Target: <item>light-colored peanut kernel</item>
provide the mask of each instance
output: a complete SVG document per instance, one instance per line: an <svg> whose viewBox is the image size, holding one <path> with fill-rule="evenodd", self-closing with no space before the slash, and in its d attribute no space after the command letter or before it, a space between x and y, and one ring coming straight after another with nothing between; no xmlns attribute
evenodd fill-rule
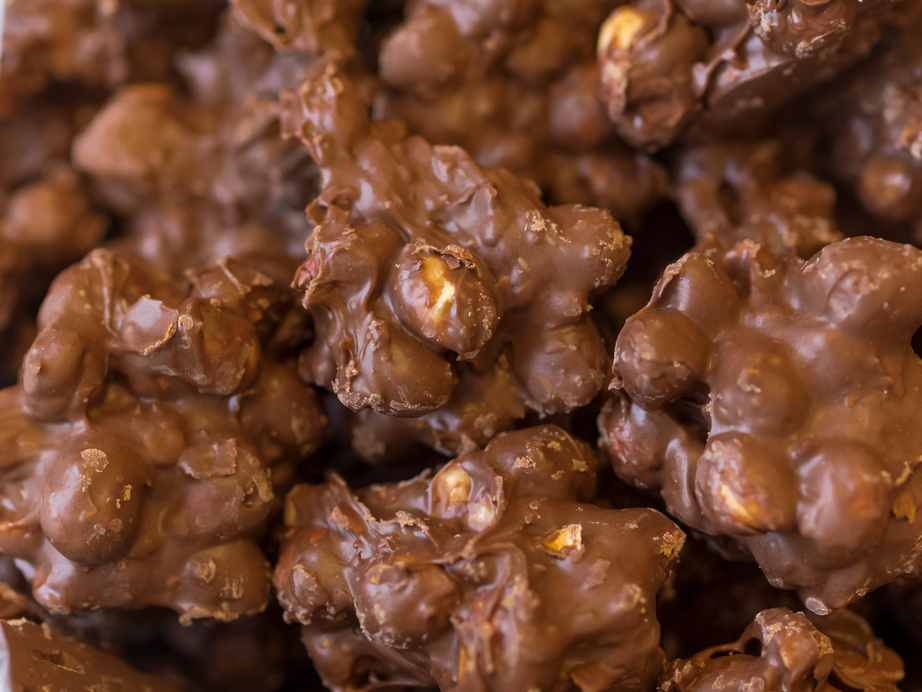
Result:
<svg viewBox="0 0 922 692"><path fill-rule="evenodd" d="M471 512L469 516L469 524L475 528L484 528L492 524L495 517L495 507L487 501L476 506Z"/></svg>
<svg viewBox="0 0 922 692"><path fill-rule="evenodd" d="M582 547L581 524L570 524L550 534L543 539L542 544L546 552L555 557L566 557L571 553Z"/></svg>
<svg viewBox="0 0 922 692"><path fill-rule="evenodd" d="M440 489L448 499L449 503L463 502L467 501L470 495L472 483L469 475L462 468L449 468L442 472L438 478Z"/></svg>
<svg viewBox="0 0 922 692"><path fill-rule="evenodd" d="M759 527L761 524L756 516L757 508L751 505L747 507L736 494L736 493L725 484L721 484L718 488L716 494L718 499L723 505L732 520L740 525L750 527Z"/></svg>
<svg viewBox="0 0 922 692"><path fill-rule="evenodd" d="M600 55L608 52L612 45L622 51L629 49L644 26L645 18L641 13L629 7L622 7L611 14L602 27L600 31L597 48Z"/></svg>
<svg viewBox="0 0 922 692"><path fill-rule="evenodd" d="M434 318L439 318L449 311L453 303L455 292L455 287L448 275L449 270L445 263L436 257L425 257L422 261L422 272L423 280L429 289L428 302L428 310Z"/></svg>

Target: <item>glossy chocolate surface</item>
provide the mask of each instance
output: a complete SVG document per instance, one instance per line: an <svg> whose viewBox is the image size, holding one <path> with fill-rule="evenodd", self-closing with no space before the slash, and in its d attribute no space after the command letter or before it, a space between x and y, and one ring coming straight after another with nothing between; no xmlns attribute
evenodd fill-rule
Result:
<svg viewBox="0 0 922 692"><path fill-rule="evenodd" d="M922 477L917 473L919 436L915 410L922 398L922 364L909 343L922 321L922 250L867 237L849 239L827 246L806 263L792 254L776 256L749 240L727 250L716 244L702 246L668 268L646 307L628 321L615 344L613 397L599 418L604 443L619 475L629 482L660 490L670 512L687 524L708 534L730 536L755 557L773 586L798 590L810 610L820 613L846 605L904 573L916 573L922 568L916 498Z"/></svg>
<svg viewBox="0 0 922 692"><path fill-rule="evenodd" d="M711 692L754 689L807 692L814 690L862 690L866 692L896 692L903 675L902 661L875 636L862 618L844 609L825 617L807 616L782 608L776 608L760 612L736 642L707 649L687 660L673 660L658 685L659 692Z"/></svg>
<svg viewBox="0 0 922 692"><path fill-rule="evenodd" d="M574 205L546 207L534 186L504 170L479 167L461 148L432 146L420 137L408 137L400 122L370 120L357 88L331 60L312 67L312 78L286 100L284 130L304 141L320 169L324 186L307 213L316 226L308 242L309 256L294 279L315 322L316 342L301 357L304 378L334 391L348 408L404 417L431 416L424 423L436 438L442 428L449 434L439 444L449 452L481 446L529 409L546 415L589 403L601 387L606 365L605 347L588 313L590 299L615 283L623 271L631 245L608 211Z"/></svg>
<svg viewBox="0 0 922 692"><path fill-rule="evenodd" d="M464 454L440 469L402 483L372 486L355 494L336 476L323 485L297 486L288 496L285 514L288 528L274 580L288 617L303 624L303 639L326 684L335 691L437 685L444 690L647 690L663 667L654 600L684 542L684 534L666 517L650 509L607 509L588 503L595 491L596 458L591 449L554 426L543 426L498 436L485 450Z"/></svg>
<svg viewBox="0 0 922 692"><path fill-rule="evenodd" d="M224 259L189 272L186 279L172 279L104 250L97 250L56 279L39 315L39 332L24 360L20 385L0 391L3 518L0 549L27 564L35 596L49 611L62 612L109 607L135 608L156 604L174 609L186 619L209 617L225 620L263 609L268 595L268 564L258 545L277 500L291 481L293 464L309 455L319 442L325 421L313 393L302 385L286 357L306 335L293 293L284 282L243 261ZM286 278L287 263L274 267Z"/></svg>

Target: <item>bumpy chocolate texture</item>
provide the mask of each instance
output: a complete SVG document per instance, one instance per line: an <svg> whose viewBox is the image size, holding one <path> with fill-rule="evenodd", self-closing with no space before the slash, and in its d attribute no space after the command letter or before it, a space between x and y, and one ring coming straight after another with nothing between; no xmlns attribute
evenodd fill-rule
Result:
<svg viewBox="0 0 922 692"><path fill-rule="evenodd" d="M371 0L231 0L236 18L256 32L280 51L301 51L316 56L332 50L346 52L353 48L361 25L363 12Z"/></svg>
<svg viewBox="0 0 922 692"><path fill-rule="evenodd" d="M607 108L620 133L633 145L654 151L677 140L694 124L693 136L709 136L743 126L752 126L753 121L802 92L833 77L865 56L880 40L883 26L902 21L901 11L914 3L901 0L792 0L782 3L771 0L637 0L614 11L600 30L598 48L603 93Z"/></svg>
<svg viewBox="0 0 922 692"><path fill-rule="evenodd" d="M753 240L774 253L792 250L806 259L822 247L842 239L834 217L836 196L834 188L803 170L790 170L782 140L765 140L756 142L730 142L686 148L679 155L675 164L673 185L676 202L699 242L711 234L728 247L744 240Z"/></svg>
<svg viewBox="0 0 922 692"><path fill-rule="evenodd" d="M77 123L74 113L85 104L79 99L61 98L57 104L44 97L34 99L29 105L0 120L0 383L4 386L13 380L22 357L21 346L27 341L38 305L52 278L66 266L80 259L101 240L109 222L90 199L86 186L67 164L69 146Z"/></svg>
<svg viewBox="0 0 922 692"><path fill-rule="evenodd" d="M823 125L827 128L832 156L828 169L854 191L866 209L886 221L917 224L922 216L922 46L918 40L922 27L922 21L917 23L850 77L849 81L817 106Z"/></svg>
<svg viewBox="0 0 922 692"><path fill-rule="evenodd" d="M50 615L31 598L31 587L16 568L10 556L0 554L0 618L7 620L25 618L67 637L115 655L138 670L155 674L186 692L272 692L281 688L286 676L306 661L306 655L298 637L298 628L284 623L280 607L270 602L267 611L230 622L197 621L191 624L181 624L173 612L158 608L135 610L108 610L66 615Z"/></svg>
<svg viewBox="0 0 922 692"><path fill-rule="evenodd" d="M0 200L0 335L9 326L21 301L29 297L32 287L46 285L54 274L68 264L79 259L102 240L108 220L93 207L78 176L65 167L52 171L45 177L16 189L7 200Z"/></svg>
<svg viewBox="0 0 922 692"><path fill-rule="evenodd" d="M104 692L118 692L122 690L135 690L139 692L176 692L177 688L154 676L138 672L116 657L70 639L48 628L26 620L0 620L0 687L18 692L40 692L62 690Z"/></svg>
<svg viewBox="0 0 922 692"><path fill-rule="evenodd" d="M917 470L922 433L916 422L922 402L922 364L909 343L922 322L922 250L862 236L829 245L806 263L792 254L777 257L750 241L726 251L714 246L691 253L667 269L647 306L627 323L616 341L612 399L599 417L603 439L618 474L631 483L659 489L672 515L707 534L729 536L755 557L773 586L797 590L814 613L843 606L903 574L922 570L922 512L917 515L922 479Z"/></svg>
<svg viewBox="0 0 922 692"><path fill-rule="evenodd" d="M813 623L804 616L782 608L761 611L737 642L708 649L689 659L673 661L657 687L658 692L726 692L756 689L807 692L815 690L860 690L866 692L898 692L897 684L903 677L903 663L897 654L884 646L860 617L844 609L826 617L812 617Z"/></svg>
<svg viewBox="0 0 922 692"><path fill-rule="evenodd" d="M38 334L23 363L20 386L0 391L0 494L4 501L0 534L0 551L20 559L39 602L54 613L110 607L130 608L157 605L175 609L185 621L205 616L224 620L263 609L268 595L270 569L258 545L269 515L292 480L293 466L318 444L324 421L315 397L300 381L285 355L298 349L307 332L294 293L288 287L292 267L283 261L272 267L228 258L188 271L186 280L174 280L104 250L97 250L56 279L40 311Z"/></svg>
<svg viewBox="0 0 922 692"><path fill-rule="evenodd" d="M303 624L303 640L327 686L336 691L437 685L444 690L647 690L664 666L654 601L684 541L684 534L666 517L651 509L605 509L588 503L595 493L596 458L590 447L553 426L544 426L500 435L484 450L464 454L434 473L428 472L404 483L372 486L355 494L335 475L324 485L298 485L286 498L286 533L274 582L289 617Z"/></svg>
<svg viewBox="0 0 922 692"><path fill-rule="evenodd" d="M307 210L315 228L308 241L309 256L294 280L314 321L317 338L301 359L304 378L333 390L347 407L406 417L430 416L423 424L439 446L448 451L478 447L529 409L549 415L589 403L602 385L606 360L604 345L588 313L591 298L614 284L624 270L630 243L608 211L574 205L545 207L534 186L504 170L481 168L459 147L434 147L420 137L407 137L401 123L371 121L354 85L330 60L315 64L311 78L288 99L282 127L303 139L323 174L323 191Z"/></svg>
<svg viewBox="0 0 922 692"><path fill-rule="evenodd" d="M192 3L125 0L104 3L91 0L18 0L8 3L0 72L0 383L10 381L8 364L22 358L19 345L26 341L39 303L55 273L79 259L100 242L109 221L91 200L84 182L70 171L70 144L76 132L84 126L107 93L126 81L167 78L174 53L180 48L199 44L210 35L218 7L214 0Z"/></svg>
<svg viewBox="0 0 922 692"><path fill-rule="evenodd" d="M220 4L217 0L199 0L191 4L174 0L151 2L143 0L12 0L7 6L2 58L0 62L0 116L4 116L23 105L31 96L55 85L66 84L105 94L124 82L165 78L168 74L173 53L179 48L200 44L210 35Z"/></svg>
<svg viewBox="0 0 922 692"><path fill-rule="evenodd" d="M219 256L258 252L303 256L304 208L316 190L316 167L299 145L279 138L277 93L282 87L299 85L309 58L296 55L278 56L257 37L224 18L213 47L177 59L190 97L170 83L129 85L114 94L74 144L74 164L92 180L96 192L112 210L126 219L126 237L118 246L121 252L132 252L164 270L175 271Z"/></svg>
<svg viewBox="0 0 922 692"><path fill-rule="evenodd" d="M112 88L126 79L128 71L123 36L108 22L100 19L101 9L96 0L79 0L75 2L64 2L60 0L17 0L8 4L2 58L0 62L0 115L6 115L29 97L43 90L52 82L76 82L92 88L105 89Z"/></svg>
<svg viewBox="0 0 922 692"><path fill-rule="evenodd" d="M375 107L376 116L401 118L413 133L426 137L431 143L460 145L482 165L505 168L537 182L551 203L581 203L608 207L621 222L641 214L665 194L665 172L654 161L630 149L616 136L598 94L599 73L594 54L595 37L606 15L624 0L498 0L474 3L463 0L419 0L408 4L405 20L383 41L378 64L383 88Z"/></svg>

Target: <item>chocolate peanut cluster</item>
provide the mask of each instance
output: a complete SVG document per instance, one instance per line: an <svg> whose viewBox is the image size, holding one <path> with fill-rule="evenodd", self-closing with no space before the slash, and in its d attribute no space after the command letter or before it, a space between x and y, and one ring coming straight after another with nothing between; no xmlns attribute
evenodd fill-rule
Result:
<svg viewBox="0 0 922 692"><path fill-rule="evenodd" d="M408 137L401 123L370 121L358 90L329 59L312 68L311 78L287 100L284 127L303 141L322 172L323 190L307 211L315 226L308 242L309 256L294 279L314 320L317 338L301 359L305 379L333 390L347 407L394 416L421 417L432 442L450 452L480 446L528 410L550 415L589 403L601 387L607 362L604 345L588 313L590 299L615 283L625 268L630 243L608 211L574 205L546 207L534 187L504 170L481 168L461 148L432 146L420 137Z"/></svg>
<svg viewBox="0 0 922 692"><path fill-rule="evenodd" d="M922 213L922 51L917 40L922 22L918 21L860 68L826 100L818 102L814 107L826 130L830 154L827 165L831 172L853 192L867 211L876 217L879 234L894 233L900 225L909 227L906 237L913 236L918 243Z"/></svg>
<svg viewBox="0 0 922 692"><path fill-rule="evenodd" d="M0 118L26 105L30 97L63 84L104 95L125 82L164 79L169 75L174 52L199 45L210 37L215 18L221 8L219 0L200 0L190 3L168 0L153 2L142 0L13 0L8 3L0 62Z"/></svg>
<svg viewBox="0 0 922 692"><path fill-rule="evenodd" d="M186 621L202 617L228 620L264 609L268 596L270 568L258 544L279 498L292 482L293 466L317 446L325 423L314 394L303 386L287 359L305 337L305 324L286 281L257 266L229 257L189 272L185 279L176 280L106 250L97 250L56 279L40 311L38 334L23 362L20 385L0 392L0 491L4 499L0 549L26 565L36 599L53 613L108 607L136 608L154 604L176 610ZM274 269L287 278L285 263Z"/></svg>
<svg viewBox="0 0 922 692"><path fill-rule="evenodd" d="M117 242L121 252L134 254L162 269L174 273L217 257L245 253L302 256L306 223L302 212L316 188L316 168L300 147L279 138L277 92L284 87L298 85L311 58L297 54L278 56L258 38L224 18L212 47L195 53L184 54L179 62L189 96L177 85L165 82L130 85L113 95L75 141L72 154L79 169L91 179L96 193L125 222L126 234Z"/></svg>
<svg viewBox="0 0 922 692"><path fill-rule="evenodd" d="M485 450L466 453L438 470L398 484L372 486L354 493L335 475L326 484L297 486L287 497L285 515L288 528L274 580L287 615L303 625L303 639L326 685L334 690L426 686L478 690L647 690L664 666L654 600L684 542L684 534L668 519L651 509L605 509L589 503L595 492L596 457L589 446L551 425L500 435Z"/></svg>
<svg viewBox="0 0 922 692"><path fill-rule="evenodd" d="M663 692L697 692L756 689L775 690L851 690L895 692L903 676L903 664L899 657L874 636L866 622L857 615L846 610L840 610L826 617L807 616L782 608L761 611L736 642L707 649L689 659L672 661L657 689Z"/></svg>
<svg viewBox="0 0 922 692"><path fill-rule="evenodd" d="M220 4L209 0L193 3L128 1L103 3L95 0L18 0L7 4L2 56L0 60L0 285L0 383L6 385L22 356L22 346L30 337L35 311L53 276L98 245L112 225L107 212L75 169L70 153L72 141L109 93L128 82L169 78L173 56L179 50L198 46L209 38Z"/></svg>
<svg viewBox="0 0 922 692"><path fill-rule="evenodd" d="M5 21L3 53L0 57L0 115L5 116L20 107L34 95L49 87L53 82L76 83L91 89L110 90L126 80L129 69L126 58L124 37L104 15L103 8L94 0L67 2L59 0L19 1L8 3Z"/></svg>
<svg viewBox="0 0 922 692"><path fill-rule="evenodd" d="M783 3L772 0L635 0L613 11L599 33L598 48L602 90L608 112L621 135L634 146L654 151L685 137L709 138L748 128L786 101L832 78L865 57L880 40L885 27L902 24L914 8L913 3L894 0L792 0Z"/></svg>
<svg viewBox="0 0 922 692"><path fill-rule="evenodd" d="M278 51L287 52L297 51L316 56L331 51L350 51L358 35L363 13L370 0L231 0L234 15L238 20L274 46Z"/></svg>
<svg viewBox="0 0 922 692"><path fill-rule="evenodd" d="M777 587L797 589L810 610L821 614L846 605L904 573L917 573L922 567L918 505L918 427L914 422L922 385L922 364L909 343L922 322L922 250L864 236L833 243L806 262L791 254L775 256L750 240L727 250L715 244L697 249L667 269L647 306L627 322L616 342L612 398L599 419L603 440L619 475L631 483L659 489L671 514L706 534L731 537L757 559L767 578Z"/></svg>
<svg viewBox="0 0 922 692"><path fill-rule="evenodd" d="M44 176L13 189L7 198L0 197L0 274L0 334L4 334L20 315L24 303L36 298L29 286L29 279L41 285L49 283L55 274L70 263L79 259L101 242L108 224L107 218L95 208L81 179L67 166L53 166Z"/></svg>
<svg viewBox="0 0 922 692"><path fill-rule="evenodd" d="M434 689L461 692L669 692L673 690L914 690L922 679L918 610L921 570L922 249L878 239L922 239L918 137L920 0L7 0L0 72L0 688L282 692Z"/></svg>
<svg viewBox="0 0 922 692"><path fill-rule="evenodd" d="M780 139L756 141L732 141L685 148L677 157L674 175L674 194L676 202L699 242L704 242L710 234L727 247L751 239L775 254L790 250L807 259L821 248L842 238L835 217L836 194L832 185L816 178L804 168L791 166L786 155L792 148Z"/></svg>
<svg viewBox="0 0 922 692"><path fill-rule="evenodd" d="M608 207L621 222L637 217L665 195L665 178L662 168L654 161L628 147L615 136L598 93L599 76L593 49L602 20L624 0L500 0L474 3L463 0L418 0L408 3L404 21L391 30L382 43L378 60L382 91L374 105L377 117L403 119L413 133L422 135L435 144L461 145L481 165L504 168L538 183L551 203L581 203Z"/></svg>
<svg viewBox="0 0 922 692"><path fill-rule="evenodd" d="M25 107L0 119L0 385L7 385L20 365L23 343L31 338L35 311L53 277L69 264L78 260L100 243L109 226L108 218L91 197L87 185L74 170L69 159L69 148L80 120L74 111L79 108L93 108L81 96L55 101L44 95L36 97Z"/></svg>

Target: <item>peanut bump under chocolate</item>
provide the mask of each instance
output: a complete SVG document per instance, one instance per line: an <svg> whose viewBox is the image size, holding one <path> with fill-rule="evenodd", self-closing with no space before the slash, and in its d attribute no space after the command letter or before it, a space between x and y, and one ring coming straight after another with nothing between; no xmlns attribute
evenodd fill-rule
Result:
<svg viewBox="0 0 922 692"><path fill-rule="evenodd" d="M920 429L916 422L922 401L922 365L910 342L922 322L922 250L861 236L828 245L807 262L790 253L776 256L749 240L727 249L712 240L668 267L647 306L628 321L617 339L612 394L599 419L602 439L618 474L631 483L658 490L673 516L707 534L730 537L757 560L773 586L798 590L809 609L820 614L846 605L903 574L922 570L922 514L917 513L922 477L919 471Z"/></svg>
<svg viewBox="0 0 922 692"><path fill-rule="evenodd" d="M684 542L684 534L668 519L652 509L606 509L589 503L595 494L596 457L590 447L551 425L498 435L484 450L466 453L439 469L401 483L373 486L354 493L335 475L326 484L297 486L286 499L287 530L273 581L289 618L303 624L303 639L326 685L336 691L434 686L447 690L532 690L555 691L646 690L663 668L654 600Z"/></svg>
<svg viewBox="0 0 922 692"><path fill-rule="evenodd" d="M589 314L591 299L615 283L625 268L630 243L608 211L576 205L545 207L533 185L501 169L482 168L458 147L433 146L420 137L409 136L397 121L372 121L356 87L331 59L312 66L312 78L286 100L283 128L303 140L322 172L322 192L307 210L315 228L308 241L308 258L294 279L314 320L317 338L301 359L305 379L333 390L348 408L404 417L433 416L433 423L421 418L424 429L447 429L449 435L436 443L448 453L480 446L530 409L543 415L570 410L589 403L602 385L606 363L605 347Z"/></svg>

